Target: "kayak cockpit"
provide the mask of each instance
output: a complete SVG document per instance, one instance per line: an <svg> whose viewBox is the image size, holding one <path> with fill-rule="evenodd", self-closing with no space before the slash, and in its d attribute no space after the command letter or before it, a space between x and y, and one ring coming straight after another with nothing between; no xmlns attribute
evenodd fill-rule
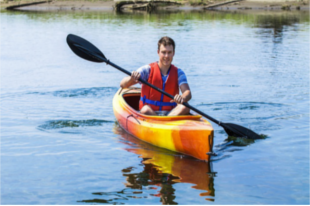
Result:
<svg viewBox="0 0 310 206"><path fill-rule="evenodd" d="M168 120L166 121L177 120L184 120L182 119L191 120L201 120L202 116L200 115L193 115L193 114L177 116L154 116L141 114L139 111L139 104L141 92L141 88L133 87L128 88L120 89L119 94L120 95L122 95L123 103L126 108L127 106L127 109L131 110L132 113L136 113L137 115L142 117L147 118L157 119L163 121Z"/></svg>
<svg viewBox="0 0 310 206"><path fill-rule="evenodd" d="M138 112L139 110L140 93L140 92L136 93L125 93L123 94L123 98L127 105L129 106Z"/></svg>

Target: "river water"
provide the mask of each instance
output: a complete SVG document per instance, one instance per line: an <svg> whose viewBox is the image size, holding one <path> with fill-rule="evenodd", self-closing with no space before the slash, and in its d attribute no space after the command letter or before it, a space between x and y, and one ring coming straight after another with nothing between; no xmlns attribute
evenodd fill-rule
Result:
<svg viewBox="0 0 310 206"><path fill-rule="evenodd" d="M73 12L69 13L1 12L1 204L198 204L309 204L309 13L279 12L242 13L226 12L183 12L174 13L134 14L116 14L112 12ZM228 138L222 128L214 124L215 134L214 150L218 155L209 163L203 162L146 144L127 134L116 124L112 109L112 99L124 74L107 65L86 61L73 54L66 43L66 36L71 33L78 35L92 42L113 62L130 71L157 60L157 40L166 34L176 40L176 53L173 63L185 71L193 96L190 104L221 121L239 124L265 135L265 139L252 141Z"/></svg>

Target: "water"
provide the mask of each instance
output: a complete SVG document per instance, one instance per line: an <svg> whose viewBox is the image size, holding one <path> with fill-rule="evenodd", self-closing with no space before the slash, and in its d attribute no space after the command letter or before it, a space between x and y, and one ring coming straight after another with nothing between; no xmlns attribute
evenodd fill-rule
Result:
<svg viewBox="0 0 310 206"><path fill-rule="evenodd" d="M222 12L190 12L147 14L116 14L112 12L37 13L33 12L1 12L1 204L309 204L309 13L280 12L251 14ZM129 70L133 70L143 65L157 60L157 40L166 34L176 40L176 55L173 63L185 71L193 94L192 105L218 120L243 125L268 138L254 141L228 138L222 128L214 124L215 134L215 144L214 149L218 156L213 158L211 163L203 162L146 144L128 135L118 127L112 109L112 100L121 80L125 75L107 65L89 62L75 56L64 41L69 33L76 34L92 42L113 62Z"/></svg>

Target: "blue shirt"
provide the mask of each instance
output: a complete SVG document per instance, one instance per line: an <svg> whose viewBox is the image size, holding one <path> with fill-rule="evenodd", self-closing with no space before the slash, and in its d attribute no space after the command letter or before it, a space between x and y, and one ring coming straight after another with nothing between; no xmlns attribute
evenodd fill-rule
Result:
<svg viewBox="0 0 310 206"><path fill-rule="evenodd" d="M149 65L145 65L136 70L140 73L142 79L146 81L148 80L151 68L151 66ZM182 70L178 68L178 83L180 87L181 85L186 83L187 84L188 84L187 79L185 74ZM169 75L165 75L161 74L163 82L166 82L166 80L168 76Z"/></svg>

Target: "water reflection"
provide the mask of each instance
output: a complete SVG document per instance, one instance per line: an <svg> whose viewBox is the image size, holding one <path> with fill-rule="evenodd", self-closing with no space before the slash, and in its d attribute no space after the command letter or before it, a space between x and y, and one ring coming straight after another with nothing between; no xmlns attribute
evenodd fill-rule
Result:
<svg viewBox="0 0 310 206"><path fill-rule="evenodd" d="M206 200L214 200L215 192L213 181L216 173L212 170L212 163L209 163L202 161L177 153L155 147L147 143L145 143L127 133L118 126L114 126L114 132L121 135L123 143L130 147L125 150L136 154L143 159L144 169L142 173L147 174L149 185L156 185L162 188L158 196L165 197L164 200L172 199L165 196L169 194L173 194L174 189L171 186L176 183L190 183L195 185L192 188L205 191L199 195L202 196L207 196ZM127 186L131 188L132 184L129 180ZM169 192L165 193L167 189Z"/></svg>
<svg viewBox="0 0 310 206"><path fill-rule="evenodd" d="M97 198L90 200L82 200L81 202L119 204L123 204L133 197L135 199L148 198L148 196L158 197L160 202L163 204L179 204L176 201L176 189L173 185L180 183L188 183L193 184L192 188L199 190L201 190L200 196L205 198L208 201L214 201L215 194L214 181L215 173L212 169L212 163L209 163L202 161L173 152L155 147L136 138L128 134L117 125L115 125L114 130L115 133L120 135L121 137L120 141L126 145L126 150L137 155L142 159L143 171L136 172L135 167L128 167L121 170L126 181L124 184L126 188L121 191L109 193L103 192L97 192L92 195L99 195L103 198Z"/></svg>
<svg viewBox="0 0 310 206"><path fill-rule="evenodd" d="M175 204L174 199L175 198L173 184L178 183L190 183L195 184L192 188L205 191L199 195L202 196L206 196L206 200L213 201L215 196L214 181L214 173L211 169L211 163L209 163L197 160L190 157L185 157L179 154L154 147L141 141L125 132L119 128L116 128L116 132L122 136L124 140L123 142L131 147L126 149L128 151L139 155L143 158L144 170L141 174L149 180L147 182L143 181L140 183L147 185L155 185L161 188L158 194L153 195L160 197L162 204ZM127 178L127 188L136 185L131 181L136 179Z"/></svg>
<svg viewBox="0 0 310 206"><path fill-rule="evenodd" d="M126 178L125 186L128 188L143 190L144 187L147 187L147 189L154 190L155 193L149 195L159 197L161 202L164 204L178 204L174 200L176 196L174 194L175 190L172 185L175 184L175 180L179 179L178 177L168 173L164 173L158 166L152 164L144 163L148 159L143 158L144 169L142 172L136 173L130 171L134 168L126 168L122 170L123 174ZM136 198L140 198L135 195L129 197ZM139 194L139 192L135 192L134 194Z"/></svg>
<svg viewBox="0 0 310 206"><path fill-rule="evenodd" d="M264 28L257 33L264 34L263 36L266 37L270 36L272 39L274 43L282 43L283 39L283 33L288 27L288 25L291 30L298 30L298 26L297 26L301 21L301 19L296 15L260 15L255 22L254 27L260 28Z"/></svg>
<svg viewBox="0 0 310 206"><path fill-rule="evenodd" d="M125 23L134 23L138 25L153 23L160 24L161 27L184 27L191 26L188 21L197 21L195 24L206 21L212 21L216 22L225 20L231 24L247 24L259 28L274 28L275 34L282 31L285 26L293 26L299 23L309 22L309 12L279 12L275 14L271 12L259 13L258 14L254 12L250 13L223 11L158 11L150 13L138 12L132 13L120 13L109 11L101 12L103 11L86 11L64 12L36 11L17 11L11 12L3 10L0 13L8 15L24 15L32 19L43 21L62 19L66 21L77 19L93 20L98 21L101 23L106 23L117 24L121 26Z"/></svg>

